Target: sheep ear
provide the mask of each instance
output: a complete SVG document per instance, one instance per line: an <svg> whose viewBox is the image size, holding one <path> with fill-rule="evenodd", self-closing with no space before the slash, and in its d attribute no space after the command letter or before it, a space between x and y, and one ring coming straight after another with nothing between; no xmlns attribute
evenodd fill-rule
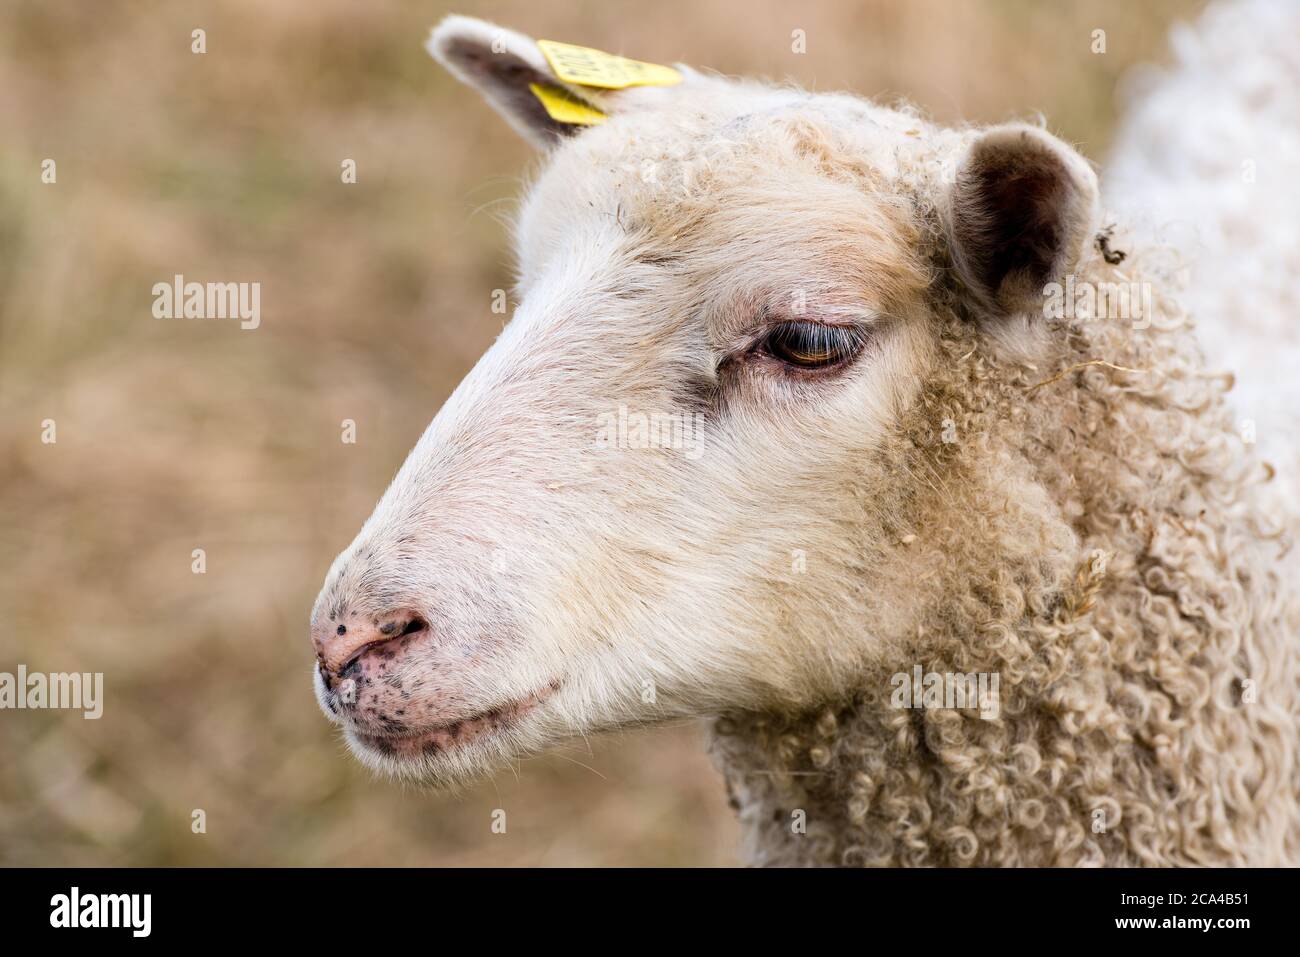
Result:
<svg viewBox="0 0 1300 957"><path fill-rule="evenodd" d="M999 317L1042 307L1044 287L1073 273L1097 229L1099 218L1099 192L1096 173L1082 156L1052 135L1030 126L1008 125L986 131L971 146L959 164L951 194L949 216L951 258L955 270L982 311Z"/></svg>
<svg viewBox="0 0 1300 957"><path fill-rule="evenodd" d="M583 124L562 122L553 118L533 91L533 85L564 91L572 97L572 89L557 79L534 39L478 19L453 15L445 18L433 31L426 45L430 53L459 80L476 88L513 127L538 148L547 148L583 128Z"/></svg>

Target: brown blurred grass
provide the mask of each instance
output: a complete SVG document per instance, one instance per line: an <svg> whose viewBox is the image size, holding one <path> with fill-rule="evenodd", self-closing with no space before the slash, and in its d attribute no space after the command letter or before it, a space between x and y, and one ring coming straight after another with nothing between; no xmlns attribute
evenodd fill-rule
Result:
<svg viewBox="0 0 1300 957"><path fill-rule="evenodd" d="M352 537L418 433L499 330L490 291L510 286L506 237L495 213L517 190L531 157L494 114L441 72L420 48L428 27L447 11L433 4L338 0L172 4L13 0L0 15L0 670L104 671L107 704L99 722L59 712L0 712L0 862L11 864L621 864L733 863L736 829L693 726L644 732L534 760L458 796L427 795L374 779L347 756L310 696L306 616L329 561ZM693 4L465 3L456 8L534 34L670 62L914 100L943 121L995 121L1044 112L1054 129L1100 158L1115 120L1115 81L1133 62L1161 58L1169 21L1194 14L1200 2L861 2L809 5L711 0ZM263 326L153 320L151 286L178 272L190 279L261 281ZM40 184L40 161L57 160L58 184ZM342 159L357 160L359 183L340 184ZM207 30L208 53L190 53L190 30ZM191 809L207 811L208 834L190 833ZM358 444L340 443L339 422L358 422ZM42 419L57 420L58 444L40 443ZM190 573L191 549L207 550L207 574ZM508 811L508 834L491 834L491 811ZM1107 54L1089 52L1092 29L1107 30ZM808 54L791 53L790 32L806 30Z"/></svg>

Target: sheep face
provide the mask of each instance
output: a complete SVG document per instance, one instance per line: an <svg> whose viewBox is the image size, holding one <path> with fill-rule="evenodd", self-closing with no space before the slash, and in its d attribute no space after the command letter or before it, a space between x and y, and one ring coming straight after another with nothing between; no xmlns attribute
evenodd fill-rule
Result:
<svg viewBox="0 0 1300 957"><path fill-rule="evenodd" d="M560 129L519 86L545 68L530 40L455 17L430 41L435 53L547 150L546 164L518 216L518 309L503 333L438 413L353 543L334 561L312 615L318 699L364 762L404 776L446 784L557 740L627 725L734 710L806 707L844 692L873 653L912 634L932 577L898 517L911 485L920 479L900 467L905 419L937 364L936 229L953 228L948 172L970 152L971 135L934 130L913 116L845 96L811 95L690 74L678 87L626 90L598 100L609 120L581 130Z"/></svg>

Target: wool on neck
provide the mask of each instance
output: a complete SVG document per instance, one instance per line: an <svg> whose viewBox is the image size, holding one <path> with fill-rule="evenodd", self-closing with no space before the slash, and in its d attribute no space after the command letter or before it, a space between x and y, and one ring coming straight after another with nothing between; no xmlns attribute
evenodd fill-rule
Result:
<svg viewBox="0 0 1300 957"><path fill-rule="evenodd" d="M713 748L745 832L745 857L755 864L934 865L1080 865L1277 864L1298 859L1300 830L1291 796L1300 781L1297 765L1296 656L1286 647L1300 620L1273 563L1282 549L1254 498L1266 470L1243 449L1222 400L1224 378L1206 372L1176 301L1156 295L1157 312L1141 330L1126 318L1059 323L1059 344L1045 368L992 355L966 321L952 316L933 375L887 456L934 483L916 483L895 506L923 533L907 546L933 574L914 587L931 589L912 635L894 636L865 652L854 687L810 710L726 715L715 721ZM994 719L975 708L897 708L891 679L918 666L928 673L997 673L1001 700ZM1119 265L1094 254L1081 266L1079 280L1098 283L1140 277L1162 291L1171 288L1157 249ZM957 441L944 441L939 422L953 425Z"/></svg>

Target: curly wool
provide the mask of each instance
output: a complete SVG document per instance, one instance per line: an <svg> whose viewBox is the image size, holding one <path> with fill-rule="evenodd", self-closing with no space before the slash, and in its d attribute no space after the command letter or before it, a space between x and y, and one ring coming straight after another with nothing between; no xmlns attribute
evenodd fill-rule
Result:
<svg viewBox="0 0 1300 957"><path fill-rule="evenodd" d="M745 830L752 863L792 865L1271 865L1300 862L1299 671L1293 645L1300 615L1276 569L1285 545L1256 504L1256 487L1268 474L1236 437L1223 401L1224 380L1205 372L1186 319L1172 298L1157 295L1153 327L1137 333L1123 320L1061 321L1055 330L1059 351L1048 370L1002 359L952 307L943 332L944 355L881 462L934 481L907 483L907 500L884 504L930 533L924 546L942 554L942 582L914 640L892 648L863 672L854 695L802 714L737 714L716 721L713 746ZM927 672L998 673L1002 713L990 720L974 710L891 708L890 676L919 665ZM1151 280L1159 291L1171 288L1162 249L1136 257L1124 238L1114 241L1131 252L1121 269L1093 253L1079 269L1081 281ZM1017 496L1011 476L1023 475L1048 492L1046 497ZM945 442L936 424L954 425L959 441Z"/></svg>

